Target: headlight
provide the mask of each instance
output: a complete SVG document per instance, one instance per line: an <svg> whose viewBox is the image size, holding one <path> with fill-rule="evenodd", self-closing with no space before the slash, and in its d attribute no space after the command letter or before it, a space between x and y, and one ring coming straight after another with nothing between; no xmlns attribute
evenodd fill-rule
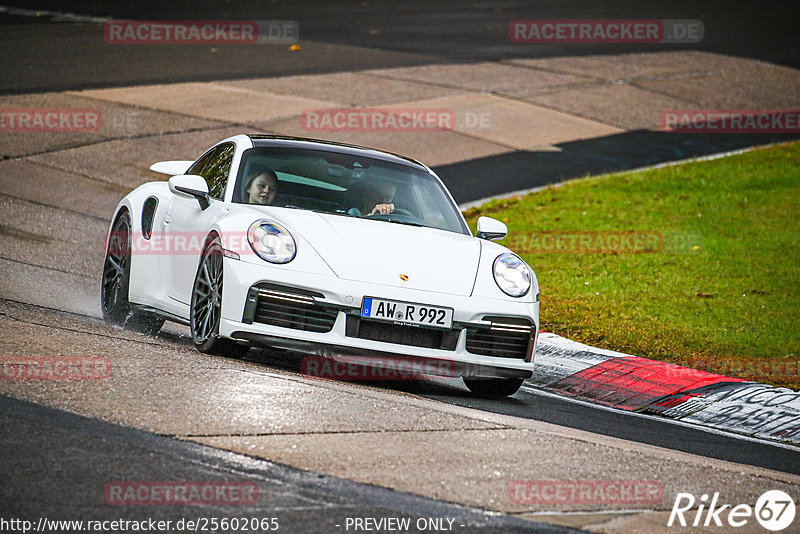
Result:
<svg viewBox="0 0 800 534"><path fill-rule="evenodd" d="M493 265L493 273L495 281L500 289L509 296L516 297L521 297L528 293L531 286L531 274L528 268L522 260L513 254L505 253L496 258Z"/></svg>
<svg viewBox="0 0 800 534"><path fill-rule="evenodd" d="M271 263L284 264L289 262L296 256L296 244L291 234L282 226L272 221L263 219L253 223L248 230L248 241L251 247L256 254L263 259Z"/></svg>

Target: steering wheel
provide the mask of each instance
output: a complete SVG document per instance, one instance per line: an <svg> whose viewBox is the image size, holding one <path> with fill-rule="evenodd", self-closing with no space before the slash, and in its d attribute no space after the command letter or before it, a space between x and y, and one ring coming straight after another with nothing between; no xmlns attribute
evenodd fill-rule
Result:
<svg viewBox="0 0 800 534"><path fill-rule="evenodd" d="M393 215L398 215L415 219L418 219L413 213L408 210L401 208L395 208L392 212L387 214L375 213L367 217L387 217Z"/></svg>

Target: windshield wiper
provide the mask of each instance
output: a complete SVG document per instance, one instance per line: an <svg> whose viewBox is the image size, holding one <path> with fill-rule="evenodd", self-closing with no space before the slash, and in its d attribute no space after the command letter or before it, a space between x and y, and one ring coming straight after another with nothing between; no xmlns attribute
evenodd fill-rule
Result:
<svg viewBox="0 0 800 534"><path fill-rule="evenodd" d="M382 220L388 222L399 224L412 226L419 227L432 227L430 226L425 224L406 221L399 220L395 219L374 219L377 220Z"/></svg>

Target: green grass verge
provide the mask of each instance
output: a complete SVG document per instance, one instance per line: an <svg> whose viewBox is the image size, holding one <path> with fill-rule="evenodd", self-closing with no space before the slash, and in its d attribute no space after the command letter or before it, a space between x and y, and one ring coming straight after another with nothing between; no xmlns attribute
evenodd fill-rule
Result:
<svg viewBox="0 0 800 534"><path fill-rule="evenodd" d="M484 214L507 222L510 236L500 242L516 251L535 269L541 288L541 328L595 346L797 389L800 348L800 142L713 160L689 163L650 170L588 178L513 199L494 200L464 213L474 231L477 217ZM638 245L654 245L650 251L635 253L613 249L613 232L631 230L646 236ZM579 235L590 236L592 249L600 242L607 246L593 252L580 251L568 241ZM561 244L553 239L563 233Z"/></svg>

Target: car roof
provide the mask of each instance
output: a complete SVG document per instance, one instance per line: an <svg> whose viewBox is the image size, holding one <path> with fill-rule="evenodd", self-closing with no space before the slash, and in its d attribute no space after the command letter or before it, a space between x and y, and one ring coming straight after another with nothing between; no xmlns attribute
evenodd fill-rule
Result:
<svg viewBox="0 0 800 534"><path fill-rule="evenodd" d="M358 157L366 157L399 164L409 165L428 171L429 169L423 164L413 159L404 156L367 147L317 139L286 136L272 135L248 134L253 143L254 147L287 147L320 150L350 155Z"/></svg>

